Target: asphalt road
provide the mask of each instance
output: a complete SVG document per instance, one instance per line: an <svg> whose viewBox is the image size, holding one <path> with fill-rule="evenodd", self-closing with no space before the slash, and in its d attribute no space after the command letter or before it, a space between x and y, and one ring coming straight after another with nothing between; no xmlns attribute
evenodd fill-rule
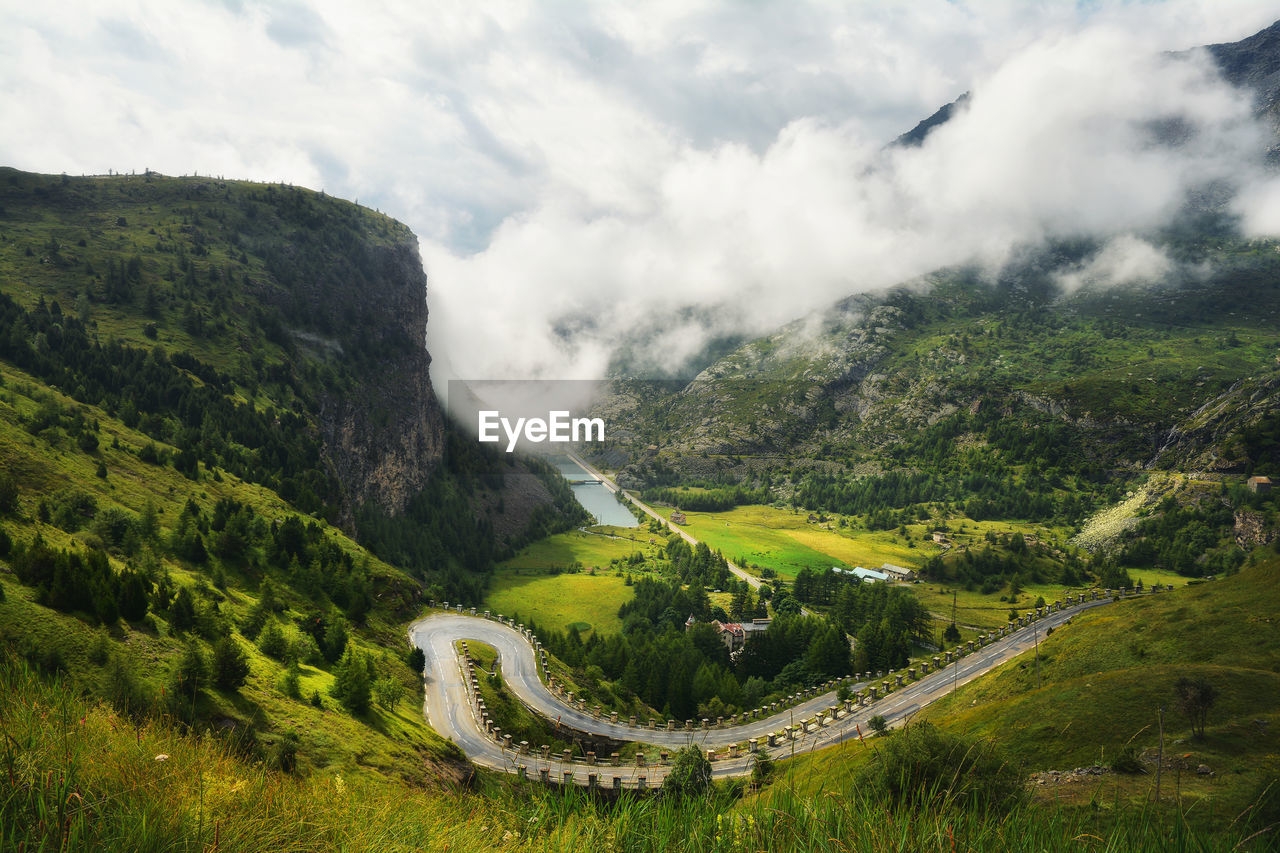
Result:
<svg viewBox="0 0 1280 853"><path fill-rule="evenodd" d="M539 679L533 647L519 631L493 620L454 612L434 612L410 626L409 640L426 654L424 714L436 732L456 743L475 764L514 774L523 765L528 776L536 779L544 769L551 781L562 781L567 770L577 784L588 785L588 774L597 774L598 784L609 788L617 776L622 787L635 788L642 776L650 787L660 783L668 768L661 766L588 766L577 761L567 764L504 748L486 735L470 697L454 645L457 640L477 640L497 649L504 683L524 704L547 719L583 732L598 734L620 741L636 741L671 751L692 743L721 752L734 743L743 746L742 756L713 762L716 777L749 774L752 759L744 750L749 738L758 738L764 747L767 736L806 721L837 704L834 690L773 715L736 726L685 731L648 730L646 719L636 728L595 717L569 705L554 695ZM1032 648L1049 628L1058 628L1081 611L1111 602L1106 598L1059 611L992 643L875 701L825 725L809 724L792 739L768 748L775 759L846 743L867 731L867 720L879 713L894 726L945 694ZM851 685L855 693L870 684L879 686L883 679ZM649 750L651 760L657 761L656 750Z"/></svg>

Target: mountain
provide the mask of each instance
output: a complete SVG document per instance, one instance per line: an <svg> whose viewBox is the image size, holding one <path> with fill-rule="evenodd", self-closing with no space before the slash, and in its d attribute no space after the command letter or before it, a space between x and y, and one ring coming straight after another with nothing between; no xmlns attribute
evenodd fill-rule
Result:
<svg viewBox="0 0 1280 853"><path fill-rule="evenodd" d="M399 222L354 204L290 186L163 175L51 176L1 169L0 179L0 656L60 677L132 720L166 717L224 739L258 760L276 756L291 766L364 768L417 782L465 774L457 753L432 732L413 705L421 681L405 659L403 626L429 597L479 602L496 557L583 518L561 476L535 460L514 460L462 440L442 412L428 377L426 282L413 234Z"/></svg>
<svg viewBox="0 0 1280 853"><path fill-rule="evenodd" d="M173 180L156 174L89 179L53 178L4 169L0 171L0 216L6 235L0 251L0 291L25 306L38 300L78 319L90 343L163 350L180 357L180 368L245 404L303 411L328 484L323 487L281 484L289 494L309 487L312 493L300 498L309 510L323 503L331 517L349 523L356 507L370 500L395 513L425 484L443 452L444 428L440 407L427 380L425 279L413 235L402 225L371 211L298 188L191 177ZM202 422L193 414L187 426L198 429Z"/></svg>
<svg viewBox="0 0 1280 853"><path fill-rule="evenodd" d="M1280 21L1256 34L1239 42L1211 45L1206 48L1219 68L1224 78L1234 85L1254 92L1256 112L1269 120L1276 135L1280 137ZM1277 149L1274 140L1271 151L1273 158Z"/></svg>
<svg viewBox="0 0 1280 853"><path fill-rule="evenodd" d="M814 511L857 513L886 512L944 520L949 512L968 512L971 518L1010 518L1077 527L1096 512L1109 511L1153 477L1201 484L1181 490L1179 499L1196 502L1208 487L1242 488L1246 477L1280 472L1276 411L1280 409L1280 243L1242 238L1220 198L1193 198L1177 221L1162 230L1134 237L1064 240L1024 248L997 274L964 266L942 269L879 293L856 295L704 363L690 382L618 380L598 411L618 426L596 459L619 472L620 482L637 489L743 487L744 498L791 502ZM1280 23L1240 43L1207 47L1229 81L1256 91L1259 113L1273 117L1280 90L1280 28ZM1114 247L1140 242L1169 261L1155 281L1115 284L1090 281L1081 272ZM964 105L964 97L923 121L894 144L916 145ZM1236 547L1230 524L1216 528L1223 550Z"/></svg>

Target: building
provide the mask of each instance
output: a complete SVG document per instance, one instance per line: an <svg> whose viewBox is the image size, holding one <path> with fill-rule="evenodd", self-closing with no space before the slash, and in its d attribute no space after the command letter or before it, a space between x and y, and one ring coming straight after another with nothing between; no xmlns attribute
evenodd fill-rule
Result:
<svg viewBox="0 0 1280 853"><path fill-rule="evenodd" d="M688 522L685 514L677 508L671 514L670 519L672 523L684 525Z"/></svg>
<svg viewBox="0 0 1280 853"><path fill-rule="evenodd" d="M840 567L834 567L830 570L838 574L854 576L860 581L865 582L873 582L888 581L891 577L885 573L860 567L856 567L851 570L844 569Z"/></svg>
<svg viewBox="0 0 1280 853"><path fill-rule="evenodd" d="M892 580L905 582L914 580L917 574L912 570L886 562L879 570L887 575Z"/></svg>
<svg viewBox="0 0 1280 853"><path fill-rule="evenodd" d="M1270 491L1272 487L1272 481L1267 476L1255 476L1248 479L1247 485L1250 490L1256 493L1265 493Z"/></svg>
<svg viewBox="0 0 1280 853"><path fill-rule="evenodd" d="M950 544L950 540L944 531L933 531L931 535L934 543L941 544Z"/></svg>
<svg viewBox="0 0 1280 853"><path fill-rule="evenodd" d="M745 643L746 633L742 624L738 623L722 623L717 620L712 623L719 632L721 638L731 654L741 648Z"/></svg>

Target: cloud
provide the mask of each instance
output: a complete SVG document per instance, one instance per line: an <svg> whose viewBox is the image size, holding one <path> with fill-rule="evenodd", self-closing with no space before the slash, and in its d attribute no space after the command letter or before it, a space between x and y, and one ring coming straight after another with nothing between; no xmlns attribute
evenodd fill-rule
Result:
<svg viewBox="0 0 1280 853"><path fill-rule="evenodd" d="M619 338L647 322L664 330L647 354L657 365L698 349L712 336L734 332L763 333L851 293L884 287L950 264L976 262L996 270L1017 248L1053 237L1107 238L1156 229L1174 219L1190 193L1209 185L1248 187L1260 178L1266 133L1254 117L1250 97L1225 85L1204 53L1173 57L1136 46L1127 32L1100 26L1079 34L1032 43L976 82L969 103L919 147L885 149L856 123L804 118L791 121L760 153L741 141L704 148L684 139L653 156L646 180L623 181L626 202L602 213L585 193L565 192L502 224L485 251L466 257L432 252L429 266L467 296L455 304L450 292L439 298L448 353L463 352L461 341L493 341L464 364L481 375L598 375ZM1081 281L1123 281L1160 274L1160 256L1147 244L1131 236L1112 241L1077 277ZM553 332L570 317L591 317L570 339Z"/></svg>
<svg viewBox="0 0 1280 853"><path fill-rule="evenodd" d="M334 0L282 4L255 0L176 4L150 0L32 4L1 0L6 25L0 33L0 161L23 169L69 173L151 169L292 182L377 207L405 221L420 235L430 281L430 341L438 376L596 376L633 329L651 330L651 358L676 360L724 331L765 331L852 292L883 286L960 258L996 264L1018 243L1057 233L1138 233L1166 219L1202 175L1233 183L1253 175L1252 128L1246 104L1214 80L1203 62L1161 63L1158 51L1241 38L1272 22L1276 9L1249 0L1173 0L1167 3L992 0L914 0L910 4L677 1L566 3L385 0L355 5ZM968 89L975 93L966 111L919 149L885 153L884 143ZM1254 191L1241 207L1245 221L1267 233L1280 226L1280 192ZM1190 132L1179 146L1150 144L1150 126L1185 112Z"/></svg>
<svg viewBox="0 0 1280 853"><path fill-rule="evenodd" d="M1068 271L1057 274L1056 278L1064 290L1069 293L1084 287L1101 287L1130 284L1147 284L1160 281L1174 270L1175 264L1162 250L1131 234L1124 234L1111 240L1091 258Z"/></svg>

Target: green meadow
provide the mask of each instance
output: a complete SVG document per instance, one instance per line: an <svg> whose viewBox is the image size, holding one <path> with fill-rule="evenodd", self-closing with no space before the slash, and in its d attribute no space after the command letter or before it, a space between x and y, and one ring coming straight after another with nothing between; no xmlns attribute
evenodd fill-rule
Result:
<svg viewBox="0 0 1280 853"><path fill-rule="evenodd" d="M580 631L592 630L602 634L621 632L621 621L617 615L619 607L631 598L632 592L624 577L618 577L611 571L592 575L587 572L557 573L541 570L507 568L496 571L486 596L484 607L492 612L507 615L517 614L524 620L532 618L539 627L562 631L575 624Z"/></svg>
<svg viewBox="0 0 1280 853"><path fill-rule="evenodd" d="M662 536L648 533L645 528L623 528L600 526L586 530L578 529L552 535L530 544L513 557L503 562L501 568L535 569L568 568L576 563L585 568L607 568L615 561L627 560L638 552L650 561L664 543Z"/></svg>
<svg viewBox="0 0 1280 853"><path fill-rule="evenodd" d="M886 562L915 567L937 550L933 546L909 547L905 539L890 532L856 534L835 529L834 521L830 527L807 521L808 513L751 504L723 512L687 512L688 523L681 526L693 536L732 560L746 562L745 569L759 575L759 569L770 568L783 578L792 578L805 568L823 572L835 565L876 567Z"/></svg>

